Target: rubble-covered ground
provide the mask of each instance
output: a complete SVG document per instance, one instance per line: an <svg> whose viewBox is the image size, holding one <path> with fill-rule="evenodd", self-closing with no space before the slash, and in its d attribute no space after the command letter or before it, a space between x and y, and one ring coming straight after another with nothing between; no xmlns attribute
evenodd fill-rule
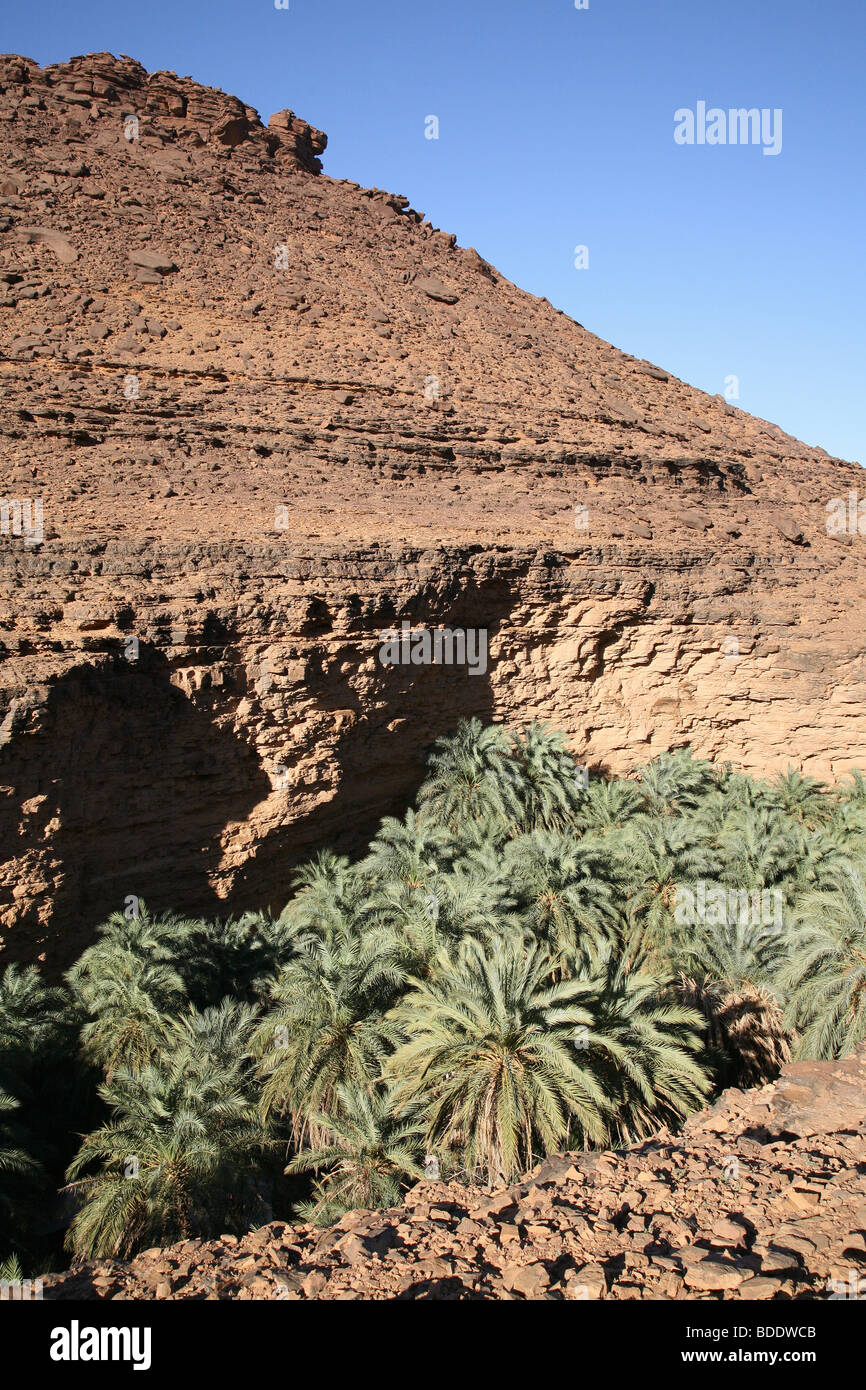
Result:
<svg viewBox="0 0 866 1390"><path fill-rule="evenodd" d="M329 1229L273 1223L239 1239L191 1240L167 1249L145 1251L130 1263L87 1262L45 1280L46 1299L695 1299L806 1299L859 1296L866 1288L866 1048L842 1061L790 1064L775 1083L744 1092L727 1090L715 1106L688 1121L681 1136L663 1133L626 1151L555 1156L542 1163L522 1182L492 1193L454 1183L420 1183L408 1193L402 1207L383 1211L353 1211Z"/></svg>

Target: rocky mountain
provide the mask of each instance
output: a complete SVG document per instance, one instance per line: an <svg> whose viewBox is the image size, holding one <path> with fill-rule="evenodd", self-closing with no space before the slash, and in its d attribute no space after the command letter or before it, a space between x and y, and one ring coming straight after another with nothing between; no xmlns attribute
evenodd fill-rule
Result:
<svg viewBox="0 0 866 1390"><path fill-rule="evenodd" d="M156 907L208 911L286 901L288 864L320 844L348 841L413 794L428 744L466 714L499 721L548 720L566 731L578 757L594 769L623 770L679 744L761 773L793 765L832 780L866 759L863 611L866 583L858 534L827 534L825 504L858 488L862 472L610 346L546 302L521 290L398 196L321 173L326 136L285 109L264 123L243 101L124 57L95 54L45 68L15 54L0 59L0 367L4 502L0 540L0 837L0 918L8 955L65 964L83 948L100 916L134 894ZM484 672L446 666L382 666L380 633L403 622L485 629L490 659Z"/></svg>
<svg viewBox="0 0 866 1390"><path fill-rule="evenodd" d="M842 1061L788 1065L776 1082L748 1091L727 1090L713 1108L692 1118L678 1139L664 1132L626 1151L555 1156L541 1164L525 1181L492 1194L453 1183L418 1183L398 1210L351 1212L329 1230L275 1223L243 1236L145 1251L131 1262L83 1262L44 1281L47 1299L589 1299L846 1299L866 1296L866 1174L862 1160L866 1135L866 1047L856 1053Z"/></svg>

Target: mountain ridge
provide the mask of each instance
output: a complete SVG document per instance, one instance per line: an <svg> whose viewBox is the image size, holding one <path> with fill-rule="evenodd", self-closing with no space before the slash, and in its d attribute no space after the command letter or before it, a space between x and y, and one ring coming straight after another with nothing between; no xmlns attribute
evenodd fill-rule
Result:
<svg viewBox="0 0 866 1390"><path fill-rule="evenodd" d="M546 302L519 289L397 195L330 178L320 169L327 138L287 108L264 123L237 97L100 53L43 68L15 54L0 59L0 341L5 497L42 504L44 534L0 536L2 624L0 659L0 834L13 851L0 874L0 926L13 956L74 958L101 917L133 893L157 907L220 911L284 900L287 864L325 842L361 833L413 794L430 741L468 715L509 722L540 717L564 729L577 756L593 769L620 772L679 744L764 774L788 765L837 782L866 757L862 614L866 585L854 534L827 534L826 505L859 486L862 472L605 343ZM490 669L481 677L449 669L385 670L377 660L379 633L403 622L485 627L490 637Z"/></svg>

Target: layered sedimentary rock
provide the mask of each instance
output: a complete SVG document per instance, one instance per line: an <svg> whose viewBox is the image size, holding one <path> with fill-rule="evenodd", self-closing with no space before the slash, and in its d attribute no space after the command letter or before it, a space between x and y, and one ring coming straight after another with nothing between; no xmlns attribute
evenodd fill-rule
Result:
<svg viewBox="0 0 866 1390"><path fill-rule="evenodd" d="M679 1139L664 1132L626 1151L559 1155L545 1161L523 1181L493 1194L456 1183L422 1182L409 1192L402 1207L382 1211L353 1211L328 1230L274 1223L241 1238L230 1236L144 1252L129 1264L92 1261L46 1280L46 1299L290 1299L492 1300L709 1299L719 1300L862 1299L866 1294L866 1175L863 1170L866 1052L839 1061L788 1065L777 1082L748 1091L726 1091L713 1109L691 1118Z"/></svg>
<svg viewBox="0 0 866 1390"><path fill-rule="evenodd" d="M414 792L429 742L466 714L498 721L547 720L564 730L582 763L619 772L680 743L762 774L791 764L833 781L866 760L863 536L827 533L825 504L860 486L861 472L605 343L544 301L522 291L399 197L320 173L326 136L286 109L265 125L248 105L187 79L100 53L44 69L16 55L0 60L0 369L4 513L0 543L0 830L6 863L0 875L0 922L9 954L66 960L83 947L100 916L134 894L156 906L211 911L286 900L289 864L318 844L355 838ZM403 623L481 628L489 634L488 668L381 665L380 633Z"/></svg>

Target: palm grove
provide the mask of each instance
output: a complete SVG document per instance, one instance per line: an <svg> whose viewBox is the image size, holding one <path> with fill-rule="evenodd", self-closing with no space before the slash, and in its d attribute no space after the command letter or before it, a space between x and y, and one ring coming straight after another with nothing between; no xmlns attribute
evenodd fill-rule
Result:
<svg viewBox="0 0 866 1390"><path fill-rule="evenodd" d="M860 775L834 792L794 772L765 783L677 752L663 755L626 780L583 780L559 733L535 724L516 732L472 720L435 745L415 805L401 820L386 818L358 863L324 852L297 874L296 891L285 912L206 922L138 910L111 915L59 987L43 983L34 967L7 966L0 984L0 1273L38 1272L66 1250L86 1256L122 1255L182 1238L242 1231L274 1217L327 1223L351 1208L389 1205L425 1174L493 1185L507 1183L552 1150L623 1145L678 1122L722 1086L770 1080L790 1054L820 1058L842 1056L866 1035L866 784ZM727 913L682 912L685 902L731 902ZM771 921L758 906L771 894L776 910Z"/></svg>

